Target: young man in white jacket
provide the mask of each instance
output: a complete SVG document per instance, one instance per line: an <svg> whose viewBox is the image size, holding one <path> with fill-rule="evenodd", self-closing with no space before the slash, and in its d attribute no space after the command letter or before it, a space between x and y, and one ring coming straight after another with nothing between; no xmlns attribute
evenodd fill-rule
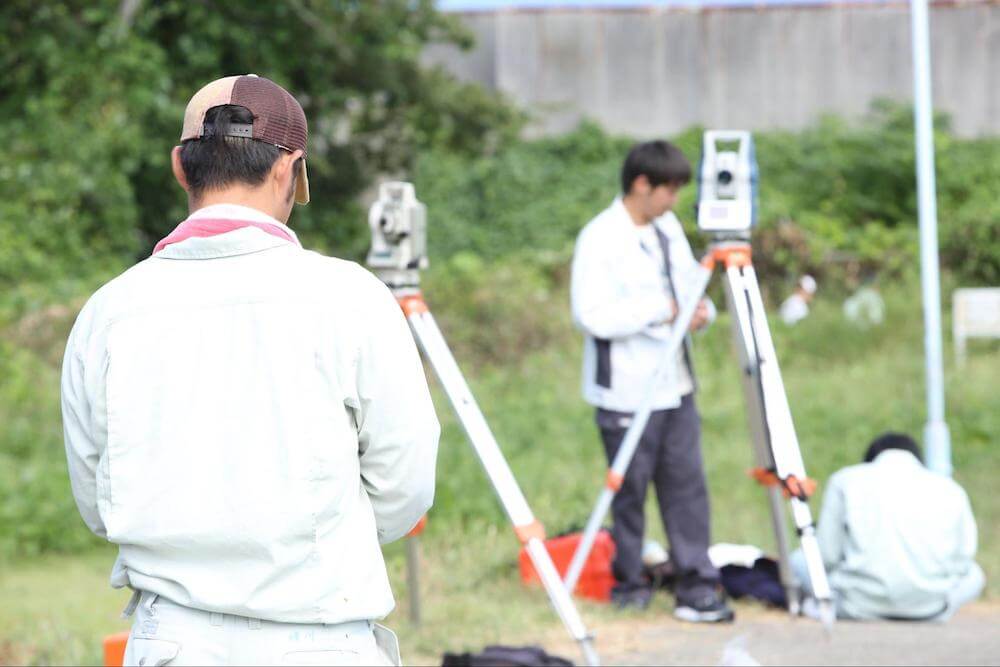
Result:
<svg viewBox="0 0 1000 667"><path fill-rule="evenodd" d="M65 439L72 487L81 514L93 532L120 546L110 583L135 591L126 613L136 614L125 656L126 664L391 664L400 661L393 633L373 624L395 606L379 546L404 536L432 504L439 428L415 345L399 307L386 287L359 265L304 250L287 222L294 202L308 203L306 118L298 101L272 81L249 74L217 80L196 93L187 107L180 144L172 153L173 173L188 195L190 214L147 258L100 289L82 309L69 338L63 368L62 393Z"/></svg>
<svg viewBox="0 0 1000 667"><path fill-rule="evenodd" d="M621 172L622 196L586 225L577 239L572 270L572 307L575 323L584 331L583 395L596 409L596 418L610 465L646 391L653 392L653 410L634 457L612 505L614 539L616 547L614 601L621 606L646 608L652 592L644 577L641 556L645 525L644 504L647 487L653 481L670 547L670 555L677 572L675 616L691 622L731 621L733 614L718 593L719 574L709 559L709 506L700 448L700 418L694 402L695 381L688 342L678 351L665 380L657 386L649 387L663 354L680 298L684 299L697 264L678 219L672 212L680 188L691 179L691 166L678 148L661 140L636 145L627 156ZM690 330L699 330L715 319L715 310L710 300L700 301Z"/></svg>

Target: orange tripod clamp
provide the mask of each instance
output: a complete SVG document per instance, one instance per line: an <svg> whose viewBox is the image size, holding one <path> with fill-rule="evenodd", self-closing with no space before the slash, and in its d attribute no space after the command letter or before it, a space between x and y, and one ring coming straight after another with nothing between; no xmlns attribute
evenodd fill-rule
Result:
<svg viewBox="0 0 1000 667"><path fill-rule="evenodd" d="M721 263L725 268L736 267L744 267L752 265L752 250L750 244L740 243L735 244L723 245L711 248L711 251L705 254L700 263L704 267L710 271L714 270L716 263Z"/></svg>
<svg viewBox="0 0 1000 667"><path fill-rule="evenodd" d="M412 293L397 297L397 301L407 318L413 315L428 312L430 311L420 292Z"/></svg>
<svg viewBox="0 0 1000 667"><path fill-rule="evenodd" d="M420 535L424 530L427 524L428 520L426 514L419 519L419 520L414 526L407 534L406 537L416 537Z"/></svg>
<svg viewBox="0 0 1000 667"><path fill-rule="evenodd" d="M527 544L530 540L536 538L544 542L546 536L544 527L539 521L535 520L528 524L520 525L514 527L515 533L522 544Z"/></svg>
<svg viewBox="0 0 1000 667"><path fill-rule="evenodd" d="M809 478L799 478L794 475L790 475L784 478L779 477L775 470L760 468L753 468L747 474L763 486L776 486L780 487L785 498L795 497L800 500L805 501L814 494L818 486L816 482Z"/></svg>

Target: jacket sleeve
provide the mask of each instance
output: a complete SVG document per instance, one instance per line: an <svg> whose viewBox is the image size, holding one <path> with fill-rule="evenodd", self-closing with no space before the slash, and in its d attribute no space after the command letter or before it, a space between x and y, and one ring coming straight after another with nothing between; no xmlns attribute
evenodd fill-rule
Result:
<svg viewBox="0 0 1000 667"><path fill-rule="evenodd" d="M379 540L384 544L405 536L433 504L436 458L440 430L421 361L407 323L398 305L385 286L378 282L374 287L368 312L369 319L359 353L356 380L360 405L357 415L358 423L360 466L362 482L373 506Z"/></svg>
<svg viewBox="0 0 1000 667"><path fill-rule="evenodd" d="M86 393L84 355L80 339L84 337L90 322L85 309L74 325L67 343L62 369L61 390L61 403L65 446L71 487L79 511L88 528L97 535L106 539L107 531L99 513L97 502L97 475L101 452L105 450L106 443L99 443L93 428L91 406Z"/></svg>
<svg viewBox="0 0 1000 667"><path fill-rule="evenodd" d="M621 338L641 332L653 325L664 321L673 315L669 300L661 295L652 294L627 297L619 287L623 278L614 257L609 254L609 244L603 242L593 228L585 228L577 241L572 266L571 289L571 302L574 321L579 328L593 337L601 339Z"/></svg>

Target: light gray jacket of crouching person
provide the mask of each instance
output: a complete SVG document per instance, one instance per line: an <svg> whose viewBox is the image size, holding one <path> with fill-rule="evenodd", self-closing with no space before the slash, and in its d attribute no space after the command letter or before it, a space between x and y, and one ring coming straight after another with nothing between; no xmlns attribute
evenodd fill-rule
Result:
<svg viewBox="0 0 1000 667"><path fill-rule="evenodd" d="M963 605L978 597L984 586L984 573L974 559L979 535L967 493L951 478L929 471L912 452L889 448L867 463L850 466L835 473L827 484L817 530L817 536L840 618L946 621ZM809 593L813 592L801 550L792 554L792 568Z"/></svg>
<svg viewBox="0 0 1000 667"><path fill-rule="evenodd" d="M93 532L120 546L110 583L136 590L131 607L139 606L126 661L143 647L146 664L171 662L180 653L184 664L307 662L373 664L373 635L386 662L399 661L395 639L372 625L395 607L380 546L404 536L432 505L439 428L417 350L400 309L387 288L363 267L302 249L291 229L262 212L242 206L216 205L194 212L189 220L236 221L228 232L172 243L101 288L84 306L69 337L63 368L62 397L66 448L73 491L81 514ZM336 631L339 644L323 649L323 636ZM223 628L235 634L225 643L211 638ZM185 640L199 648L184 652Z"/></svg>

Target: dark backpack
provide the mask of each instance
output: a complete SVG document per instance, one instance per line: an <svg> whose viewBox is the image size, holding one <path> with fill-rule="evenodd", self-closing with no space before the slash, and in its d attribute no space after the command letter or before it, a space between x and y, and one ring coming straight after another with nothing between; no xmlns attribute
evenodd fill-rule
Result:
<svg viewBox="0 0 1000 667"><path fill-rule="evenodd" d="M442 667L571 667L573 663L561 657L550 655L541 648L536 646L516 647L494 645L486 647L481 653L463 653L459 654L445 653L443 657Z"/></svg>

